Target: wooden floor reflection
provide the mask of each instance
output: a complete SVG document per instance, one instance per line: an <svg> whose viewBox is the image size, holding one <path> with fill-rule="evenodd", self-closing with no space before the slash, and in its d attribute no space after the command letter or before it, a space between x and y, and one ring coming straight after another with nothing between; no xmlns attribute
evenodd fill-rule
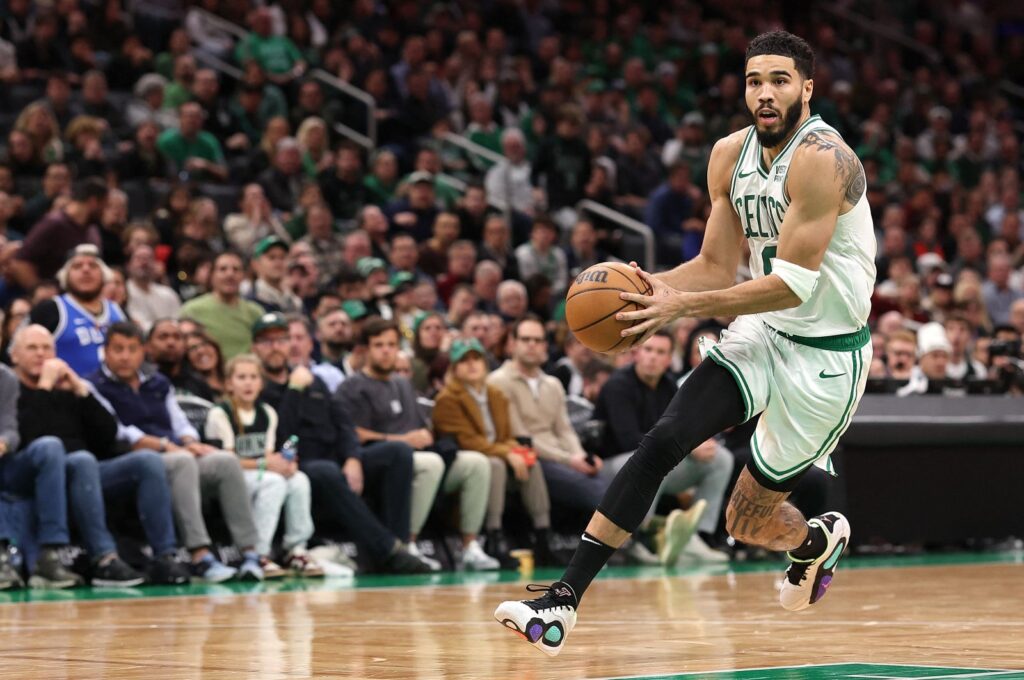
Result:
<svg viewBox="0 0 1024 680"><path fill-rule="evenodd" d="M824 603L795 615L780 609L775 594L776 573L599 581L591 588L564 653L549 660L495 623L490 614L498 601L523 594L521 585L505 584L143 599L130 601L55 602L0 606L0 678L49 679L112 678L158 680L169 678L353 678L382 679L485 678L546 679L601 678L850 661L1024 669L1024 565L842 570Z"/></svg>

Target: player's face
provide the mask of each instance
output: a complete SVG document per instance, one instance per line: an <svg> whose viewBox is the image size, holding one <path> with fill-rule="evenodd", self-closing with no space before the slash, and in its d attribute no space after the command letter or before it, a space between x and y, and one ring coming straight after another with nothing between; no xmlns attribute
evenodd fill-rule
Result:
<svg viewBox="0 0 1024 680"><path fill-rule="evenodd" d="M754 119L755 130L761 145L766 148L775 148L788 138L800 120L805 105L809 102L813 88L813 81L804 79L797 72L793 58L774 55L761 55L748 59L746 66L746 87L745 96L747 107Z"/></svg>

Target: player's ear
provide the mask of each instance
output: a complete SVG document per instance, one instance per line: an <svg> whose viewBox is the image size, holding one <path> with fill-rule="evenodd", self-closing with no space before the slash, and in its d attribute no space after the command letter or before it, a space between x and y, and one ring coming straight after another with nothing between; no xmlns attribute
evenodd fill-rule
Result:
<svg viewBox="0 0 1024 680"><path fill-rule="evenodd" d="M812 96L814 83L813 79L809 79L804 80L803 87L803 93L802 97L805 104L809 102Z"/></svg>

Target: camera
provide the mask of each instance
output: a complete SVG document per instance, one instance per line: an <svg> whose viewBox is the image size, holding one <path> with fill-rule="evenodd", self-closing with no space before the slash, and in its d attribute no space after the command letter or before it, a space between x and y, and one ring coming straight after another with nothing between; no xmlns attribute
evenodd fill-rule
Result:
<svg viewBox="0 0 1024 680"><path fill-rule="evenodd" d="M990 342L988 350L991 357L999 356L1022 357L1021 352L1021 348L1022 344L1020 340L999 340Z"/></svg>

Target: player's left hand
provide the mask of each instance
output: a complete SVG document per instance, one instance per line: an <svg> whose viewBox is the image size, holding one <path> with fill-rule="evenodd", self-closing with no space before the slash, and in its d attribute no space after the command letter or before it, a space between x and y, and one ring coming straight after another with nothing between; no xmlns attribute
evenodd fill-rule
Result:
<svg viewBox="0 0 1024 680"><path fill-rule="evenodd" d="M682 300L685 294L669 286L661 280L646 272L635 263L630 263L638 275L650 286L651 294L621 293L620 299L641 304L645 308L637 311L617 313L616 318L621 321L642 321L621 332L623 338L642 334L642 336L633 346L640 346L659 329L681 316L685 310Z"/></svg>

